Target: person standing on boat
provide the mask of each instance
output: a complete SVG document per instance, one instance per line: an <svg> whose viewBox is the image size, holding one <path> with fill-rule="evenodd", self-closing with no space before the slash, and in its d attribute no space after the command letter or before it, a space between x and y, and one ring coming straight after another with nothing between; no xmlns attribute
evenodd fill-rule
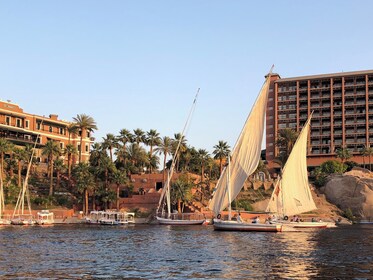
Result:
<svg viewBox="0 0 373 280"><path fill-rule="evenodd" d="M238 212L237 221L239 223L243 223L243 220L242 220L240 212Z"/></svg>

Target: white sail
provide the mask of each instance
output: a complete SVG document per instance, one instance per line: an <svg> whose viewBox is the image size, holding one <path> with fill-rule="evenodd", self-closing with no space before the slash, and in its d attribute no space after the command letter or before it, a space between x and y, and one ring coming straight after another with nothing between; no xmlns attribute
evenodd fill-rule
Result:
<svg viewBox="0 0 373 280"><path fill-rule="evenodd" d="M268 212L272 212L277 213L283 216L288 216L295 215L311 211L317 209L311 194L308 180L307 163L307 140L310 128L310 122L312 115L311 113L295 144L283 169L282 175L276 185L273 193L266 210Z"/></svg>
<svg viewBox="0 0 373 280"><path fill-rule="evenodd" d="M270 79L270 74L268 74L255 103L248 117L231 155L230 164L223 171L217 183L216 189L210 202L209 207L214 213L216 215L230 205L230 204L237 196L242 188L245 181L257 168L260 158L264 127L265 116L267 103ZM228 180L227 176L230 173L229 187L227 189Z"/></svg>

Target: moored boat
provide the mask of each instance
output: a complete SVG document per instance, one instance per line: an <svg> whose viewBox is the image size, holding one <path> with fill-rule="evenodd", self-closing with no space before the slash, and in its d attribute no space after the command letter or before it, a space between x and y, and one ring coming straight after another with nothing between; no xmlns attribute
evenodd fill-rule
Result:
<svg viewBox="0 0 373 280"><path fill-rule="evenodd" d="M171 214L167 217L162 217L162 214L156 216L156 218L159 224L166 225L200 225L204 223L205 222L205 218L203 214L199 213L185 213L177 214L179 213L175 213Z"/></svg>
<svg viewBox="0 0 373 280"><path fill-rule="evenodd" d="M250 113L247 118L231 154L227 158L228 164L223 170L218 181L211 200L209 206L217 219L214 219L214 230L239 231L267 231L274 232L281 231L282 226L268 223L261 223L257 221L250 223L239 220L232 220L232 210L231 205L242 189L247 178L255 172L260 160L262 142L263 138L268 95L272 69L266 77L265 81L252 108ZM221 220L221 212L228 207L228 220ZM236 219L240 219L239 215Z"/></svg>
<svg viewBox="0 0 373 280"><path fill-rule="evenodd" d="M189 124L191 119L192 114L196 105L199 90L199 88L195 97L188 117L178 142L173 156L171 166L168 172L162 192L159 201L156 213L156 219L160 225L202 225L205 221L205 216L201 213L182 213L178 214L173 213L172 209L171 200L171 182L177 159L179 154L178 152L180 148L182 141L184 138L185 131Z"/></svg>
<svg viewBox="0 0 373 280"><path fill-rule="evenodd" d="M232 220L225 220L215 219L213 220L214 230L231 231L250 231L271 232L281 232L282 230L282 225L280 224L258 223L240 222Z"/></svg>
<svg viewBox="0 0 373 280"><path fill-rule="evenodd" d="M42 210L42 211L37 213L37 218L35 222L38 225L50 225L54 224L54 214L53 212L49 212L49 210Z"/></svg>
<svg viewBox="0 0 373 280"><path fill-rule="evenodd" d="M314 219L310 222L301 220L297 215L318 209L313 199L308 180L307 159L307 145L308 137L312 115L312 112L303 127L286 162L281 174L275 186L267 207L266 211L274 215L276 217L270 222L277 224L282 224L287 227L292 227L297 229L316 228L327 228L329 223ZM291 220L288 219L292 216Z"/></svg>

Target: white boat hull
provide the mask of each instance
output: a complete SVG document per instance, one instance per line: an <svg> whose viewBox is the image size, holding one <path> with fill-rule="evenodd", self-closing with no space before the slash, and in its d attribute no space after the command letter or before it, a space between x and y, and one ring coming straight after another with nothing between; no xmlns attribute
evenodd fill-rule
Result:
<svg viewBox="0 0 373 280"><path fill-rule="evenodd" d="M248 231L269 232L281 232L282 230L282 225L280 224L268 224L254 223L250 223L242 222L242 223L235 221L225 221L217 219L214 219L213 222L214 230L227 231Z"/></svg>
<svg viewBox="0 0 373 280"><path fill-rule="evenodd" d="M18 219L14 219L9 222L13 225L34 225L35 223L35 221L31 220Z"/></svg>
<svg viewBox="0 0 373 280"><path fill-rule="evenodd" d="M205 221L205 219L195 220L186 220L174 219L170 219L158 217L156 217L159 224L166 225L202 225Z"/></svg>
<svg viewBox="0 0 373 280"><path fill-rule="evenodd" d="M99 223L102 225L119 225L119 222L115 220L109 219L103 219L99 220Z"/></svg>
<svg viewBox="0 0 373 280"><path fill-rule="evenodd" d="M0 225L10 225L11 223L11 221L9 220L0 219Z"/></svg>
<svg viewBox="0 0 373 280"><path fill-rule="evenodd" d="M283 222L281 223L277 223L289 227L290 227L298 229L315 228L327 228L329 223L327 222Z"/></svg>

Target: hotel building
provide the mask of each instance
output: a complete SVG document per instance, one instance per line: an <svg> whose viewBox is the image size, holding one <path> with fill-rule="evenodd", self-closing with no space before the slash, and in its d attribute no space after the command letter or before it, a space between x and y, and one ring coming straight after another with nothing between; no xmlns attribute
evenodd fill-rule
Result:
<svg viewBox="0 0 373 280"><path fill-rule="evenodd" d="M361 149L367 146L373 146L373 131L370 126L373 121L373 70L363 71L347 72L289 78L282 78L277 74L273 74L271 82L267 109L266 126L266 158L270 168L278 167L273 161L279 154L279 150L275 143L280 129L290 128L299 132L313 110L307 156L308 166L318 166L326 160L336 159L336 151L341 148L347 148L353 156L350 160L363 164Z"/></svg>
<svg viewBox="0 0 373 280"><path fill-rule="evenodd" d="M34 145L36 141L35 157L42 163L47 162L46 157L43 157L41 151L47 141L52 140L58 142L61 149L63 150L69 142L76 147L79 152L80 146L80 140L81 130L76 134L69 135L68 128L71 122L64 121L58 119L58 115L52 114L47 117L26 113L18 105L8 101L0 101L0 137L5 138L17 146ZM88 161L89 157L90 146L93 142L94 138L90 137L89 133L83 132L83 140L82 161ZM77 155L73 161L79 160Z"/></svg>

